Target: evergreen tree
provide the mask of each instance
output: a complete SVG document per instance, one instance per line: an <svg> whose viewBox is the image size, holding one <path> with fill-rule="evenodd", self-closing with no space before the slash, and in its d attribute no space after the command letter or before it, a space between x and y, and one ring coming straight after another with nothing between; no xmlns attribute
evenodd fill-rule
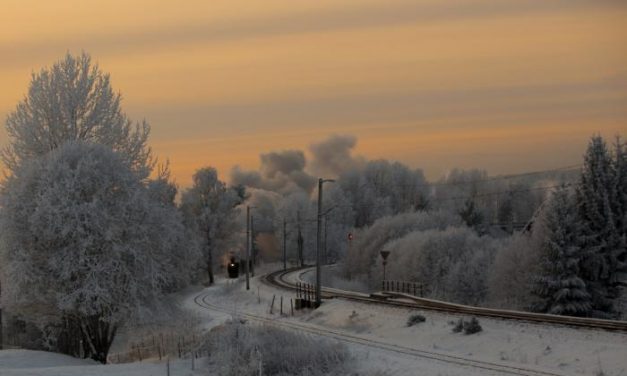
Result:
<svg viewBox="0 0 627 376"><path fill-rule="evenodd" d="M478 209L475 203L474 198L470 198L465 201L464 209L463 207L458 213L467 226L474 229L478 234L483 234L483 227L484 217L482 213Z"/></svg>
<svg viewBox="0 0 627 376"><path fill-rule="evenodd" d="M622 262L626 262L627 254L624 250L627 245L627 152L625 149L625 144L620 137L617 137L614 145L615 149L613 162L614 180L614 192L615 196L614 215L616 222L616 227L619 233L619 237L622 243L623 252L621 260Z"/></svg>
<svg viewBox="0 0 627 376"><path fill-rule="evenodd" d="M536 280L533 293L538 298L533 310L540 312L560 315L579 316L589 316L592 307L589 294L586 290L586 286L580 275L580 264L582 253L577 237L579 230L579 223L576 209L566 189L562 187L554 193L544 214L542 224L544 228L544 238L541 244L540 274Z"/></svg>
<svg viewBox="0 0 627 376"><path fill-rule="evenodd" d="M584 164L580 181L577 191L578 212L581 223L581 229L579 243L585 253L581 263L583 279L592 298L593 316L609 318L619 316L615 304L620 294L620 274L625 271L624 254L624 246L621 250L621 239L615 214L618 203L616 199L617 195L616 176L612 159L605 142L600 136L595 136L591 140L584 158Z"/></svg>
<svg viewBox="0 0 627 376"><path fill-rule="evenodd" d="M618 239L619 243L617 249L616 259L618 266L617 280L616 285L623 290L616 292L625 294L625 288L627 285L627 155L626 144L622 141L620 137L616 137L614 158L613 162L615 195L614 216L618 233ZM624 303L623 307L618 307L618 310L624 312L627 307ZM623 298L623 302L625 302L625 298Z"/></svg>

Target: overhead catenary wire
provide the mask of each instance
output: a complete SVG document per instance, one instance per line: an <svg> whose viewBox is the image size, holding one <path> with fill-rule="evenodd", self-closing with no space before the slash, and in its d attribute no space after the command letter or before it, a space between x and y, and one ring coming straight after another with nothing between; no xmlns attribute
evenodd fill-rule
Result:
<svg viewBox="0 0 627 376"><path fill-rule="evenodd" d="M552 169L515 174L497 176L484 179L478 179L458 182L419 184L395 184L398 186L410 186L416 188L423 187L446 186L453 186L513 179L523 177L546 174L554 172L567 171L575 170L583 166L579 164L577 165L570 165ZM503 190L495 192L477 193L469 195L450 197L436 197L432 195L428 197L428 201L433 202L453 201L462 200L470 200L487 197L538 191L545 191L562 187L569 188L575 187L573 183L561 183L563 184L517 189ZM334 205L331 209L342 208L349 208L353 209L382 207L385 203L378 203L374 204L361 204L355 205L351 204L345 205ZM309 219L301 219L297 221L287 221L288 225L315 223L318 218L311 218ZM284 216L275 215L270 219L273 221L282 221ZM365 183L360 186L365 186Z"/></svg>
<svg viewBox="0 0 627 376"><path fill-rule="evenodd" d="M547 170L534 171L516 174L502 175L481 179L453 182L433 183L421 184L420 187L448 186L452 186L496 181L501 180L508 180L525 177L546 174L554 172L574 171L582 167L584 165L579 164L575 165L566 166Z"/></svg>
<svg viewBox="0 0 627 376"><path fill-rule="evenodd" d="M572 188L576 185L569 183L564 183L564 184L536 187L513 190L509 190L464 196L437 198L430 199L430 201L438 202L442 201L465 200L483 197L497 196L500 195L522 193L527 192L549 190L563 187L566 188ZM382 203L377 204L345 205L337 205L333 208L373 208L385 205ZM311 218L309 219L302 219L299 221L287 221L288 224L305 223L314 223L318 220L315 218ZM273 216L272 220L282 220L283 216Z"/></svg>

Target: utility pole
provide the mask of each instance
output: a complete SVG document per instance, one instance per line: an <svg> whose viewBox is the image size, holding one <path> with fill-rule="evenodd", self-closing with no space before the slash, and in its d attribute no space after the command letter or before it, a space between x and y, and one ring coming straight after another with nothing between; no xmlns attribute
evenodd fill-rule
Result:
<svg viewBox="0 0 627 376"><path fill-rule="evenodd" d="M328 222L328 218L325 214L324 219L324 263L325 265L328 264L328 257L327 242Z"/></svg>
<svg viewBox="0 0 627 376"><path fill-rule="evenodd" d="M326 182L333 182L335 181L330 179L326 179L319 178L318 183L318 204L317 227L316 262L316 307L320 306L321 302L321 265L322 239L322 228L321 223L323 214L322 210L323 188L323 184Z"/></svg>
<svg viewBox="0 0 627 376"><path fill-rule="evenodd" d="M283 270L286 270L286 260L287 256L286 243L287 234L286 233L286 220L284 216L283 221Z"/></svg>
<svg viewBox="0 0 627 376"><path fill-rule="evenodd" d="M247 206L246 209L246 252L245 250L246 258L245 262L246 278L246 290L250 290L249 272L250 264L250 206Z"/></svg>
<svg viewBox="0 0 627 376"><path fill-rule="evenodd" d="M297 211L297 217L298 235L297 239L298 251L298 257L300 265L300 267L304 267L304 263L303 250L304 240L302 236L300 217L300 211Z"/></svg>
<svg viewBox="0 0 627 376"><path fill-rule="evenodd" d="M255 241L254 220L254 216L252 215L250 216L251 240L251 276L254 277L255 275L254 270L255 258L256 260L255 253L256 253L255 244L254 239Z"/></svg>
<svg viewBox="0 0 627 376"><path fill-rule="evenodd" d="M386 277L386 269L387 259L390 253L390 251L388 250L382 250L381 249L380 254L382 258L383 272L383 280L382 278L383 283L385 283Z"/></svg>
<svg viewBox="0 0 627 376"><path fill-rule="evenodd" d="M2 315L2 310L1 299L0 302L0 350L3 350L3 340ZM1 283L0 281L0 299L1 297Z"/></svg>

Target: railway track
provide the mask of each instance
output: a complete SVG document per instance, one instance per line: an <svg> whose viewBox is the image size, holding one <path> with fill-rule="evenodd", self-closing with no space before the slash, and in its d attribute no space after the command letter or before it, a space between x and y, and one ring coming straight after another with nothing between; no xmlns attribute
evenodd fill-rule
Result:
<svg viewBox="0 0 627 376"><path fill-rule="evenodd" d="M334 339L342 342L355 344L367 347L391 352L403 355L445 363L478 370L483 374L485 370L497 374L531 376L564 376L561 374L545 370L525 368L502 363L483 361L452 355L417 349L362 337L337 330L315 326L310 324L252 314L239 311L236 316L255 322L314 335ZM193 300L197 305L203 308L227 314L233 314L233 310L210 303L211 294L205 292L197 295Z"/></svg>
<svg viewBox="0 0 627 376"><path fill-rule="evenodd" d="M620 321L562 316L507 310L502 310L469 306L423 298L401 293L387 293L377 294L375 298L371 295L323 287L321 294L323 299L341 298L356 301L416 309L430 310L462 315L469 315L502 319L584 328L590 329L627 332L627 321ZM309 268L305 268L293 268L285 271L281 270L265 275L262 280L267 284L280 288L290 290L296 290L296 286L284 278L289 274L300 270L303 275Z"/></svg>

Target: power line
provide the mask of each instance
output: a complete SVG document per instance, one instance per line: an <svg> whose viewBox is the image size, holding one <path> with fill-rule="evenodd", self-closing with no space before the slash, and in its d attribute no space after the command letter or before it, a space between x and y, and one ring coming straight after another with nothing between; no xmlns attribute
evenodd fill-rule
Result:
<svg viewBox="0 0 627 376"><path fill-rule="evenodd" d="M529 188L523 189L502 191L471 195L469 196L463 196L442 198L434 200L435 201L458 200L472 199L479 197L486 197L498 195L536 191L548 190L557 188L562 187L568 188L574 185L566 182L565 184L554 185L548 186Z"/></svg>
<svg viewBox="0 0 627 376"><path fill-rule="evenodd" d="M567 166L548 170L535 171L517 174L503 175L482 179L466 181L455 182L445 183L437 183L423 184L420 186L438 186L459 185L479 183L495 181L502 180L508 180L516 178L532 176L545 174L553 172L568 171L577 169L582 167L583 165L580 164L576 165Z"/></svg>
<svg viewBox="0 0 627 376"><path fill-rule="evenodd" d="M580 164L578 165L573 165L547 170L529 172L518 174L505 175L484 179L460 182L444 183L435 183L418 185L402 184L397 184L397 186L406 186L419 187L424 186L428 187L435 186L453 186L457 185L470 184L510 179L529 176L538 175L554 172L574 170L583 166ZM537 191L544 191L561 187L570 188L574 186L572 183L562 183L564 184L527 188L523 189L509 190L476 194L466 196L448 197L438 198L433 196L427 199L431 202L437 202L461 200L465 200L486 197ZM352 205L337 205L332 208L348 208L355 209L380 207L384 206L384 203L378 203L374 205L370 204ZM299 223L303 224L308 222L310 223L318 220L311 217L311 219L302 219ZM283 216L275 216L271 220L272 222L283 219ZM287 221L290 225L298 223L296 221ZM361 186L367 185L363 183Z"/></svg>
<svg viewBox="0 0 627 376"><path fill-rule="evenodd" d="M502 180L506 180L537 175L541 175L556 172L561 172L575 170L581 168L583 164L579 164L550 169L546 170L534 171L516 174L502 175L481 179L462 181L436 183L438 182L418 184L406 183L395 184L396 186L407 187L413 187L417 188L426 187L451 186L474 184ZM359 188L362 188L374 182L368 181L360 184Z"/></svg>

